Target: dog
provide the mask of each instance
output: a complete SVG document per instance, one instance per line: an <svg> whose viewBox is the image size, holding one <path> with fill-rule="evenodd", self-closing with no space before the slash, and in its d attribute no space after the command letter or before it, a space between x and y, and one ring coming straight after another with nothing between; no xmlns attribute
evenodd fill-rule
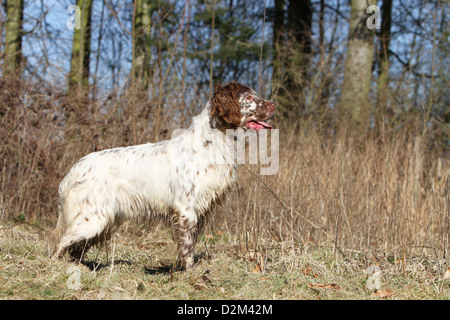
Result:
<svg viewBox="0 0 450 320"><path fill-rule="evenodd" d="M66 250L74 260L81 261L89 248L110 239L111 235L125 220L142 219L162 219L171 223L178 252L175 270L188 270L194 266L194 249L198 236L202 231L214 207L222 201L236 180L236 164L234 163L232 145L228 144L225 139L227 130L245 129L264 130L273 128L266 121L275 113L276 105L271 101L259 98L255 91L247 86L234 82L224 85L215 86L213 96L198 116L194 117L192 125L180 135L170 140L133 146L109 149L89 154L74 164L59 186L58 222L48 241L48 255L53 258L62 258Z"/></svg>

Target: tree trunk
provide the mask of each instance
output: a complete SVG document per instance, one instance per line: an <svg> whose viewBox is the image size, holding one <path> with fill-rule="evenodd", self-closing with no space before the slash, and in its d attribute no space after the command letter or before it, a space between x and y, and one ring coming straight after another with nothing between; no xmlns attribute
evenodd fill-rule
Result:
<svg viewBox="0 0 450 320"><path fill-rule="evenodd" d="M80 19L79 30L75 26L73 37L72 51L70 71L68 81L68 89L67 93L68 101L63 106L66 117L66 135L68 142L76 144L81 137L81 127L79 124L85 123L86 119L87 109L89 102L89 97L87 89L89 85L89 78L91 27L92 0L77 0L76 4L80 9L80 15L74 19Z"/></svg>
<svg viewBox="0 0 450 320"><path fill-rule="evenodd" d="M89 73L91 28L92 0L77 0L77 5L80 9L80 29L74 29L71 64L71 68L69 76L69 91L72 91L75 87L75 91L80 91L83 87L86 88L89 84Z"/></svg>
<svg viewBox="0 0 450 320"><path fill-rule="evenodd" d="M274 75L280 79L280 87L278 91L277 98L281 108L284 117L290 117L299 115L304 106L303 89L307 74L307 68L309 63L311 51L312 12L312 7L309 0L299 1L290 0L287 9L287 19L285 28L283 23L284 13L284 1L275 1L274 40L275 38L275 62L278 66L274 69ZM288 39L284 40L284 32Z"/></svg>
<svg viewBox="0 0 450 320"><path fill-rule="evenodd" d="M380 128L384 118L387 106L389 78L389 54L390 40L391 18L392 0L383 0L382 11L382 22L379 39L379 51L380 49L379 58L378 82L377 93L377 103L375 113L376 120L375 118L377 128Z"/></svg>
<svg viewBox="0 0 450 320"><path fill-rule="evenodd" d="M346 128L351 127L355 131L361 133L368 129L369 111L369 102L368 97L370 89L372 70L374 43L374 35L375 29L368 29L366 22L369 16L366 12L369 5L376 5L376 0L367 1L365 0L351 0L351 14L348 41L348 46L345 61L345 67L340 104L342 116L349 117L350 123L345 122L341 124Z"/></svg>
<svg viewBox="0 0 450 320"><path fill-rule="evenodd" d="M8 0L6 6L6 25L5 42L4 53L5 57L4 62L4 76L17 75L22 59L22 36L23 14L23 0Z"/></svg>
<svg viewBox="0 0 450 320"><path fill-rule="evenodd" d="M288 13L288 22L287 20L288 31L300 49L301 53L307 54L311 53L311 42L312 20L312 16L313 12L310 0L299 1L295 1L291 0L289 4ZM305 60L307 60L307 56Z"/></svg>
<svg viewBox="0 0 450 320"><path fill-rule="evenodd" d="M150 48L151 12L151 0L135 0L135 13L134 24L133 47L132 76L132 81L136 86L137 94L146 93L148 88L151 73L150 66L150 59L151 55Z"/></svg>
<svg viewBox="0 0 450 320"><path fill-rule="evenodd" d="M284 24L285 0L275 0L274 14L273 33L273 76L277 81L281 79L282 73L282 59L281 50L283 46L284 40Z"/></svg>

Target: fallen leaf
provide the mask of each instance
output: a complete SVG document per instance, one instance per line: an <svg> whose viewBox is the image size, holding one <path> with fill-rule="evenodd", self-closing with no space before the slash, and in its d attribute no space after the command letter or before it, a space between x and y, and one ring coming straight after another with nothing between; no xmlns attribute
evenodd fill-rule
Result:
<svg viewBox="0 0 450 320"><path fill-rule="evenodd" d="M205 237L205 240L208 244L210 240L215 238L214 237L212 234L207 234L203 237Z"/></svg>
<svg viewBox="0 0 450 320"><path fill-rule="evenodd" d="M258 264L256 264L253 269L252 272L253 273L261 273L262 271L261 266Z"/></svg>
<svg viewBox="0 0 450 320"><path fill-rule="evenodd" d="M371 296L376 297L382 298L386 298L392 296L394 293L394 291L390 289L384 289L380 290L378 289L373 292L372 292Z"/></svg>
<svg viewBox="0 0 450 320"><path fill-rule="evenodd" d="M330 289L335 289L339 290L340 288L340 286L336 284L308 284L309 287L313 288Z"/></svg>
<svg viewBox="0 0 450 320"><path fill-rule="evenodd" d="M311 274L309 273L311 273L312 269L311 267L306 268L308 269L303 270L303 274L306 276ZM314 273L310 275L316 278L318 277L318 274L316 273Z"/></svg>
<svg viewBox="0 0 450 320"><path fill-rule="evenodd" d="M250 261L252 266L254 262L256 265L253 267L252 272L255 273L260 273L264 271L264 261L262 256L259 252L253 251L249 251L248 253L247 251L246 259L249 263Z"/></svg>

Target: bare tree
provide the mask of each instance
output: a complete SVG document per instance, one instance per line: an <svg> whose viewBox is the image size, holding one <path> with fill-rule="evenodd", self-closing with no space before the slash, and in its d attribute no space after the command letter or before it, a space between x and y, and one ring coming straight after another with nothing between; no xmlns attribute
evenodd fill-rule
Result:
<svg viewBox="0 0 450 320"><path fill-rule="evenodd" d="M151 9L153 1L151 0L134 0L134 26L133 39L132 78L133 82L137 87L138 92L143 92L148 88L149 80L151 73L150 65L151 53L150 41L151 21Z"/></svg>
<svg viewBox="0 0 450 320"><path fill-rule="evenodd" d="M282 67L280 66L281 62L281 49L285 40L284 39L284 26L285 4L285 0L274 0L274 11L273 34L273 42L272 40L273 47L274 57L273 55L274 76L276 79L280 79L282 75Z"/></svg>
<svg viewBox="0 0 450 320"><path fill-rule="evenodd" d="M382 23L379 38L379 65L378 72L377 103L375 113L376 119L376 123L377 127L380 126L384 116L387 105L387 92L389 80L389 52L390 42L391 22L392 0L383 0L382 11Z"/></svg>
<svg viewBox="0 0 450 320"><path fill-rule="evenodd" d="M71 63L71 67L69 77L69 90L76 86L77 90L88 86L89 82L90 43L91 37L91 20L93 0L77 0L77 5L80 9L80 29L74 29L72 52Z"/></svg>
<svg viewBox="0 0 450 320"><path fill-rule="evenodd" d="M10 0L6 2L6 28L4 53L5 57L4 62L4 75L6 76L14 74L17 74L17 70L19 69L22 58L22 37L23 29L22 31L23 19L23 0Z"/></svg>
<svg viewBox="0 0 450 320"><path fill-rule="evenodd" d="M274 58L275 69L274 73L275 77L279 77L280 84L277 99L281 104L285 106L284 115L287 116L298 115L300 111L304 108L304 103L303 90L311 54L312 19L313 9L310 1L289 1L287 7L283 0L275 1L275 12L273 28L274 32L274 44L275 54ZM284 10L287 11L286 21L284 21Z"/></svg>
<svg viewBox="0 0 450 320"><path fill-rule="evenodd" d="M341 113L349 115L351 123L356 125L360 129L365 130L368 128L369 110L369 103L368 98L370 87L372 71L375 29L369 29L366 24L368 17L366 11L369 5L376 5L376 0L367 1L365 0L350 0L351 12L348 40L348 46L345 61L345 71L340 102L341 111L346 111Z"/></svg>

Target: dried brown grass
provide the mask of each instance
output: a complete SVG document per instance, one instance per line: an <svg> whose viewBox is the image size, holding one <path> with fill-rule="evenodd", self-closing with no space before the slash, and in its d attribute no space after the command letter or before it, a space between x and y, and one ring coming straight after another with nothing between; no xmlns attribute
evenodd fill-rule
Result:
<svg viewBox="0 0 450 320"><path fill-rule="evenodd" d="M277 241L290 241L294 246L307 250L320 246L332 246L335 253L343 253L343 248L366 251L376 257L389 254L399 257L425 250L442 260L449 248L449 161L433 149L427 148L430 137L411 127L405 126L401 129L389 128L379 134L363 138L349 131L342 135L324 133L306 121L299 120L296 127L280 121L276 126L280 131L280 165L277 174L270 176L256 176L257 166L240 167L238 187L214 217L208 228L212 234L220 232L258 251L264 250L263 239L270 238ZM170 98L161 105L152 101L134 101L127 91L121 94L113 92L103 99L79 99L67 97L61 89L22 82L0 84L1 143L0 148L0 219L22 221L37 224L49 230L56 221L57 185L75 161L91 151L169 138L173 129L186 126L191 116L197 112L205 100L199 96L192 104L198 106L181 112L183 97L175 95L176 90L171 90ZM65 122L65 112L76 113L75 122ZM130 112L131 100L135 105L135 115ZM153 119L162 119L157 127Z"/></svg>

